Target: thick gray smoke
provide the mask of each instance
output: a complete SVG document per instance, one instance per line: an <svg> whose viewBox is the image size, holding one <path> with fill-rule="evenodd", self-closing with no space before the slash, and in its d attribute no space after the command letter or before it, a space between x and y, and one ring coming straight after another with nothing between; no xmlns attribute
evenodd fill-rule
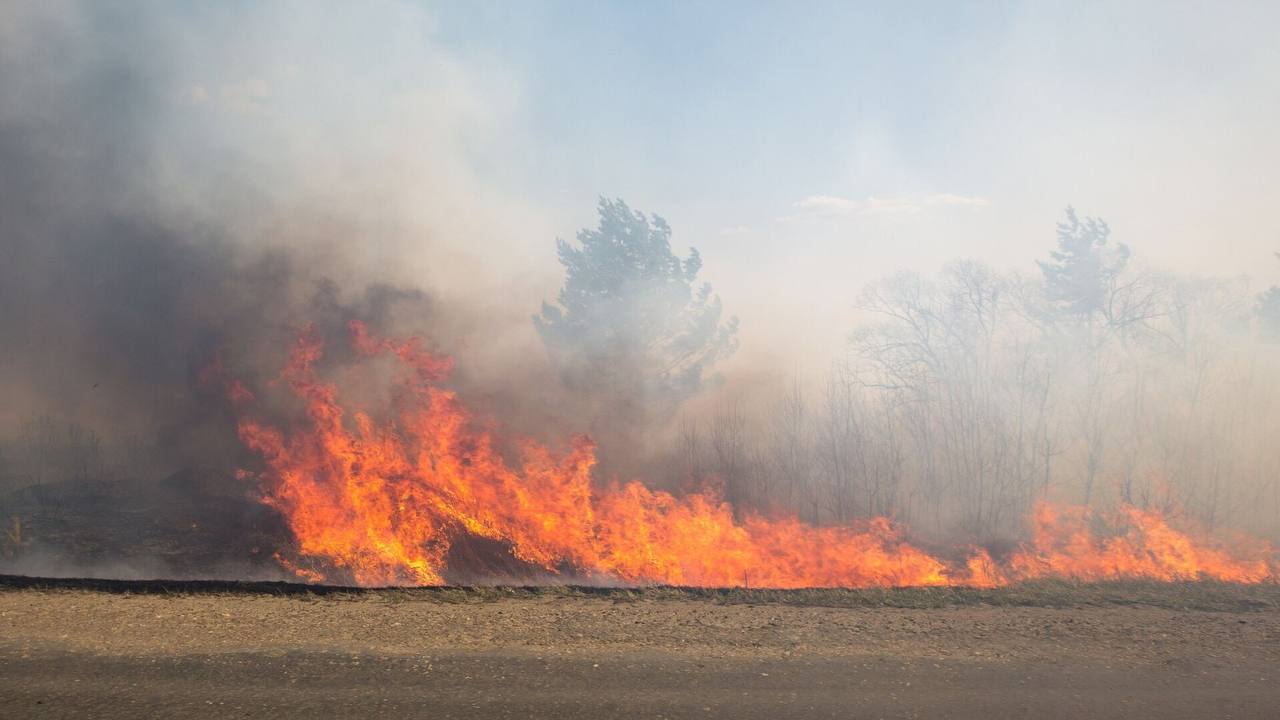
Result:
<svg viewBox="0 0 1280 720"><path fill-rule="evenodd" d="M20 43L8 46L0 72L0 191L4 260L0 268L0 334L5 340L0 376L5 388L4 426L11 431L32 415L50 415L120 431L159 433L159 449L172 459L200 457L193 444L209 440L210 424L224 424L198 381L201 371L219 354L237 370L262 376L281 361L278 349L305 322L339 330L348 318L382 322L395 304L409 304L426 321L424 295L380 286L347 293L334 282L339 258L316 260L283 243L249 246L234 234L252 215L192 217L176 209L172 197L189 188L163 188L156 139L166 133L164 64L165 39L153 19L104 8L66 16L10 8L5 24ZM227 458L230 448L220 444L210 451Z"/></svg>
<svg viewBox="0 0 1280 720"><path fill-rule="evenodd" d="M286 426L302 409L277 380L298 332L313 326L326 342L324 368L343 385L345 402L377 408L389 384L342 375L354 354L346 342L349 321L360 320L380 333L418 336L460 360L450 381L482 415L499 417L507 430L563 444L574 430L580 404L560 391L551 369L534 354L542 347L529 316L551 289L528 273L521 253L471 253L497 236L535 238L551 270L553 237L517 203L478 188L466 169L476 156L471 144L500 147L501 102L489 102L486 79L467 76L426 41L431 20L410 5L392 3L319 15L290 6L178 8L87 3L14 3L0 10L0 384L0 521L13 538L0 554L10 570L38 573L252 575L277 572L270 552L288 545L287 532L234 471L260 462L240 442L220 377L240 379L258 395L253 413ZM392 61L384 67L363 57L373 32Z"/></svg>
<svg viewBox="0 0 1280 720"><path fill-rule="evenodd" d="M333 341L342 338L348 321L358 319L378 328L425 331L433 321L433 304L422 291L353 279L348 253L326 248L328 233L306 245L281 232L278 240L244 235L247 228L280 223L278 193L271 204L243 201L245 168L233 168L223 180L209 167L167 168L166 144L175 132L169 37L159 16L106 7L15 5L0 11L0 175L0 392L6 400L0 408L0 512L25 536L71 546L78 526L89 532L120 533L113 541L151 554L170 528L138 528L155 522L198 528L213 516L230 527L215 529L215 542L239 534L226 553L251 556L252 534L278 531L249 501L251 489L231 482L232 469L250 462L235 435L235 425L219 384L207 382L211 366L261 387L280 371L292 336L309 323ZM189 127L184 146L211 140L200 127ZM178 517L126 517L121 513L138 508ZM85 485L105 488L94 502L85 501ZM187 199L200 194L200 211L188 211ZM216 161L215 157L192 151L183 158ZM330 355L342 363L343 343L335 343ZM197 560L211 568L227 558L204 558ZM132 482L125 490L107 481ZM37 569L52 569L42 557Z"/></svg>

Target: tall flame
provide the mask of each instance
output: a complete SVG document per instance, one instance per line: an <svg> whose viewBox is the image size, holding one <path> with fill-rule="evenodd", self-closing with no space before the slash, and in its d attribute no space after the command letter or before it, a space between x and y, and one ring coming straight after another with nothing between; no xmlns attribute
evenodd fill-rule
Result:
<svg viewBox="0 0 1280 720"><path fill-rule="evenodd" d="M1205 577L1238 582L1258 582L1275 577L1274 551L1260 544L1241 551L1195 539L1170 527L1158 512L1123 507L1128 528L1123 534L1101 539L1090 532L1087 509L1041 505L1035 513L1035 539L1001 564L977 549L961 565L950 564L902 540L900 529L887 518L874 518L856 527L816 527L792 518L736 517L732 507L710 492L677 496L634 483L593 486L594 445L586 437L575 438L567 452L559 455L530 440L519 444L521 461L513 468L495 448L493 433L468 412L456 394L439 386L452 367L452 359L426 351L416 342L374 338L362 324L351 323L351 345L361 356L394 356L406 371L393 421L378 423L362 411L346 416L334 384L320 380L315 368L324 348L314 332L304 333L294 344L283 378L308 409L306 428L287 434L247 416L239 422L240 439L264 458L263 500L281 513L297 540L297 553L327 570L305 568L281 556L280 564L308 582L326 581L335 570L362 585L444 583L450 546L461 536L477 536L503 542L517 559L555 573L570 569L576 576L625 582L705 586L803 587L930 586L960 584L990 587L1026 578L1053 576L1085 580L1138 577L1168 580ZM227 392L243 407L254 397L238 383L229 383Z"/></svg>

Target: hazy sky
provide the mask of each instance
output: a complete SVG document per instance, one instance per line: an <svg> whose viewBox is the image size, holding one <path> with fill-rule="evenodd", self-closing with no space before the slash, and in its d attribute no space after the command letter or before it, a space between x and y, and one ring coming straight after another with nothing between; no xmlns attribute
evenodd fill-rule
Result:
<svg viewBox="0 0 1280 720"><path fill-rule="evenodd" d="M510 72L521 89L525 140L508 181L528 188L557 215L588 221L592 194L622 195L634 205L666 214L681 240L698 245L729 304L757 303L839 322L860 282L902 267L925 268L962 254L1024 269L1048 250L1063 205L1110 220L1116 235L1156 266L1230 275L1253 271L1257 283L1280 280L1280 224L1271 208L1280 191L1280 79L1280 6L1275 3L936 3L718 4L559 4L495 11L441 10L437 36L462 57L479 57Z"/></svg>
<svg viewBox="0 0 1280 720"><path fill-rule="evenodd" d="M1266 217L1267 203L1280 189L1280 145L1274 130L1280 117L1280 43L1273 42L1280 9L1275 3L993 3L809 4L808 5L713 3L633 6L573 3L524 6L521 10L467 11L448 4L438 14L438 39L465 57L481 57L512 72L521 89L528 145L521 150L519 177L550 203L572 208L592 193L618 194L664 213L713 256L732 251L772 259L784 244L786 255L824 255L856 265L878 264L881 258L966 254L995 255L1023 265L1052 241L1052 225L1066 203L1110 219L1120 237L1161 263L1233 274L1266 262L1280 241L1280 224Z"/></svg>
<svg viewBox="0 0 1280 720"><path fill-rule="evenodd" d="M479 263L518 299L551 296L559 283L552 242L593 221L596 196L615 196L670 220L678 246L696 245L727 307L743 316L744 351L772 345L833 350L853 322L852 306L863 283L899 269L931 270L952 257L973 257L1028 271L1050 248L1064 206L1104 218L1146 264L1227 276L1249 273L1259 287L1280 280L1280 224L1271 206L1280 193L1280 43L1280 4L1274 2L852 3L419 3L386 1L369 3L209 3L160 12L157 27L174 57L171 85L170 174L189 174L192 164L251 175L265 193L289 184L291 202L380 208L361 231L372 265L445 286L471 281L465 269ZM193 151L191 127L209 130ZM401 260L404 248L422 248L412 263ZM227 202L255 202L251 188ZM209 204L193 189L191 205Z"/></svg>

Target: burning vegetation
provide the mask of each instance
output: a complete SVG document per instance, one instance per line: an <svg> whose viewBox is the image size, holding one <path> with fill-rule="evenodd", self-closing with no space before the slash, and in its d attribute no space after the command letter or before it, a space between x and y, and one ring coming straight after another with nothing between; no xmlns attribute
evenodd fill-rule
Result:
<svg viewBox="0 0 1280 720"><path fill-rule="evenodd" d="M306 421L285 432L251 418L252 396L237 382L228 383L228 394L246 414L239 422L239 435L266 463L260 478L264 501L282 513L297 542L298 559L280 559L299 578L314 582L350 580L362 585L441 584L447 577L450 544L467 534L498 541L522 562L581 581L776 588L959 585L994 586L1031 578L1188 580L1204 578L1253 584L1274 578L1273 551L1265 543L1242 541L1232 545L1173 529L1159 511L1124 506L1101 525L1088 507L1041 504L1035 510L1033 539L998 562L981 549L954 564L909 544L893 521L880 516L851 526L818 527L791 517L772 518L736 510L710 490L678 496L633 482L596 489L592 487L593 443L581 436L561 455L529 440L519 444L519 463L507 463L488 424L472 415L453 392L441 387L452 363L415 342L374 339L362 323L350 325L351 346L362 356L392 355L403 366L394 410L384 423L359 410L347 422L335 385L318 376L316 366L324 348L313 330L296 340L283 378L305 406Z"/></svg>
<svg viewBox="0 0 1280 720"><path fill-rule="evenodd" d="M144 353L150 346L203 367L166 380L170 444L135 441L108 463L108 442L80 426L29 421L13 468L71 473L53 484L31 471L11 496L39 511L13 515L4 548L9 558L85 545L92 569L105 543L164 548L166 558L189 558L188 577L211 566L199 548L219 547L247 563L308 582L379 586L511 581L761 588L948 586L997 587L1035 579L1267 582L1277 577L1277 553L1262 533L1246 534L1226 516L1250 517L1238 503L1280 496L1262 435L1275 386L1256 363L1237 385L1242 364L1272 357L1265 307L1252 311L1229 285L1172 280L1130 271L1128 249L1110 244L1106 223L1068 213L1055 251L1035 280L958 262L935 279L901 275L868 288L863 307L874 318L851 337L849 359L832 370L816 412L798 383L777 402L758 403L751 419L734 402L745 394L712 370L738 348L738 319L723 319L720 299L698 278L701 256L676 257L666 222L602 199L598 227L559 247L567 278L556 305L545 305L534 321L549 358L547 405L508 424L504 400L530 394L527 386L496 395L498 412L474 412L463 399L484 389L412 333L414 311L438 312L423 294L376 285L352 301L325 278L284 273L288 283L252 300L229 301L223 324L196 343L185 339L207 311L203 298L177 294L170 328L149 328L121 352ZM159 542L133 540L136 516L155 507L166 520ZM159 490L102 484L178 466ZM301 324L307 327L286 351L267 340ZM1275 512L1264 501L1248 509L1264 528ZM687 411L699 397L723 400L712 413ZM290 295L312 283L320 289L300 300ZM582 421L584 434L572 435L561 426Z"/></svg>
<svg viewBox="0 0 1280 720"><path fill-rule="evenodd" d="M173 25L152 14L74 4L1 10L0 37L0 342L0 569L19 573L273 577L368 585L537 580L750 587L1004 585L1032 578L1263 581L1275 578L1280 511L1280 288L1151 268L1101 221L1068 209L1056 232L1027 240L1026 273L959 259L930 274L850 275L836 312L770 306L779 289L809 298L803 269L762 267L761 300L717 277L726 302L707 283L700 251L673 249L671 225L615 199L600 199L597 224L556 245L563 282L548 251L559 219L527 209L534 199L499 195L471 174L475 149L519 134L476 120L484 101L451 97L452 82L406 97L403 80L371 72L356 103L325 39L350 23L326 21L288 41L242 28L291 26L267 11L238 23L229 9L216 33L170 38ZM410 21L396 41L422 77L456 63ZM822 196L796 201L791 210L848 216L912 210L913 205ZM216 59L238 46L278 72L262 80L224 76ZM987 199L941 193L920 199L919 208L985 208ZM819 353L798 339L810 332L848 340ZM733 249L701 245L714 266ZM174 50L183 43L199 43L201 62ZM840 258L878 271L869 258Z"/></svg>

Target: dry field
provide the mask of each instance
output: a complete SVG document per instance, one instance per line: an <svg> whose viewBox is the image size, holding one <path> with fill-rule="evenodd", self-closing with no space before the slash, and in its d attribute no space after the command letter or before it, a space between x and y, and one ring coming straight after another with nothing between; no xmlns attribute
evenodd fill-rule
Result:
<svg viewBox="0 0 1280 720"><path fill-rule="evenodd" d="M1038 717L1274 718L1280 710L1280 586L1044 583L995 590L791 591L712 591L671 589L497 588L352 591L274 584L41 581L0 577L0 717L123 717L738 718L1007 718Z"/></svg>

